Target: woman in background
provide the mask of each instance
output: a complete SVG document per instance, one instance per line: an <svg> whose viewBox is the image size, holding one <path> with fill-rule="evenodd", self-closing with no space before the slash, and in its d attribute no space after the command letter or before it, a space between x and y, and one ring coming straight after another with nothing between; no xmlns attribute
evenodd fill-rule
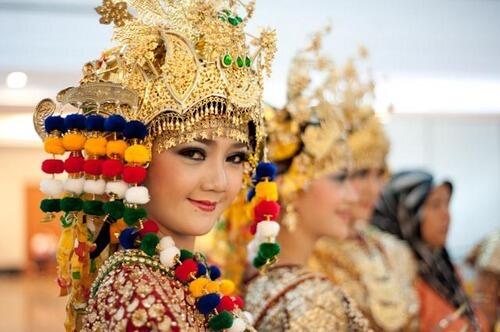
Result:
<svg viewBox="0 0 500 332"><path fill-rule="evenodd" d="M418 273L417 286L420 302L420 330L424 332L431 331L488 331L482 315L474 309L464 290L460 277L449 256L446 246L446 240L450 223L449 205L453 189L452 184L448 181L436 183L432 175L423 171L409 171L396 174L384 189L376 207L373 218L373 223L382 230L389 232L406 241L412 250L418 262Z"/></svg>

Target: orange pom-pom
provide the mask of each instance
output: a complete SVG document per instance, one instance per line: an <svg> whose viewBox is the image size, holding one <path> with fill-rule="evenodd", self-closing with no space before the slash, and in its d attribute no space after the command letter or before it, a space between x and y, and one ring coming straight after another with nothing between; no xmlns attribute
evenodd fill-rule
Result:
<svg viewBox="0 0 500 332"><path fill-rule="evenodd" d="M75 151L82 150L84 146L86 139L86 138L83 134L79 133L68 133L63 136L63 145L66 150L71 151Z"/></svg>
<svg viewBox="0 0 500 332"><path fill-rule="evenodd" d="M113 140L107 142L106 151L106 155L110 158L114 158L112 157L118 156L123 159L126 148L127 150L128 144L123 140Z"/></svg>
<svg viewBox="0 0 500 332"><path fill-rule="evenodd" d="M96 137L92 137L87 139L85 143L84 148L87 154L91 155L102 156L106 154L106 145L107 141L106 138L102 137L103 136L100 136Z"/></svg>
<svg viewBox="0 0 500 332"><path fill-rule="evenodd" d="M63 143L63 141L61 137L56 137L50 136L45 139L44 144L44 151L51 154L60 155L64 154L66 150L65 149Z"/></svg>
<svg viewBox="0 0 500 332"><path fill-rule="evenodd" d="M144 164L150 161L151 159L151 155L150 151L146 146L139 144L135 144L133 145L128 147L125 151L125 160L129 163Z"/></svg>

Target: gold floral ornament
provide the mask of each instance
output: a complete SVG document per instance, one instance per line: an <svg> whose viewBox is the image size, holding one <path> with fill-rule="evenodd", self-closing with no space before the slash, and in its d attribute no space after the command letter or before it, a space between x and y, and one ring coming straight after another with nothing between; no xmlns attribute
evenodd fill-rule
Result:
<svg viewBox="0 0 500 332"><path fill-rule="evenodd" d="M338 75L337 80L333 88L339 100L339 107L345 118L348 131L348 142L353 158L353 165L356 170L371 168L386 168L386 159L389 149L389 142L384 130L383 125L373 107L375 85L370 73L369 69L365 69L367 66L368 52L366 48L362 46L359 49L358 56L348 60Z"/></svg>
<svg viewBox="0 0 500 332"><path fill-rule="evenodd" d="M101 16L99 22L103 24L109 24L113 22L118 28L124 25L125 21L131 19L132 15L127 11L127 6L126 2L118 2L114 4L112 0L104 0L103 5L96 8L96 12Z"/></svg>
<svg viewBox="0 0 500 332"><path fill-rule="evenodd" d="M278 110L269 106L265 112L266 122L268 133L268 147L270 160L279 164L290 164L280 185L281 196L284 201L290 200L297 191L307 185L308 181L326 174L335 172L346 168L349 158L346 141L346 128L344 122L343 115L340 111L334 89L338 74L338 70L329 57L325 56L321 51L324 36L330 32L330 27L314 34L310 44L293 58L288 77L287 103L285 108Z"/></svg>

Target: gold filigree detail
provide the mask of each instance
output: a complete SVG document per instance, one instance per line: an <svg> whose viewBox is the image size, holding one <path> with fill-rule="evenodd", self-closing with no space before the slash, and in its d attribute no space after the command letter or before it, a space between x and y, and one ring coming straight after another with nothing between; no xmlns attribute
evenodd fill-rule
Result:
<svg viewBox="0 0 500 332"><path fill-rule="evenodd" d="M102 24L107 24L114 23L118 28L124 25L126 21L132 18L132 16L127 10L127 2L119 2L115 3L111 0L104 0L102 6L95 8L96 11L101 17L99 21Z"/></svg>

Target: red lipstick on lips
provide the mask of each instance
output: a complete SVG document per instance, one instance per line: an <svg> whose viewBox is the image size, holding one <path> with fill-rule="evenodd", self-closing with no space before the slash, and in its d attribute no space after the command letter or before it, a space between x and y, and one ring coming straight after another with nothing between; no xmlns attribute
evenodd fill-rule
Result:
<svg viewBox="0 0 500 332"><path fill-rule="evenodd" d="M216 208L217 204L218 203L204 200L198 200L188 199L192 204L201 210L205 212L213 212Z"/></svg>

